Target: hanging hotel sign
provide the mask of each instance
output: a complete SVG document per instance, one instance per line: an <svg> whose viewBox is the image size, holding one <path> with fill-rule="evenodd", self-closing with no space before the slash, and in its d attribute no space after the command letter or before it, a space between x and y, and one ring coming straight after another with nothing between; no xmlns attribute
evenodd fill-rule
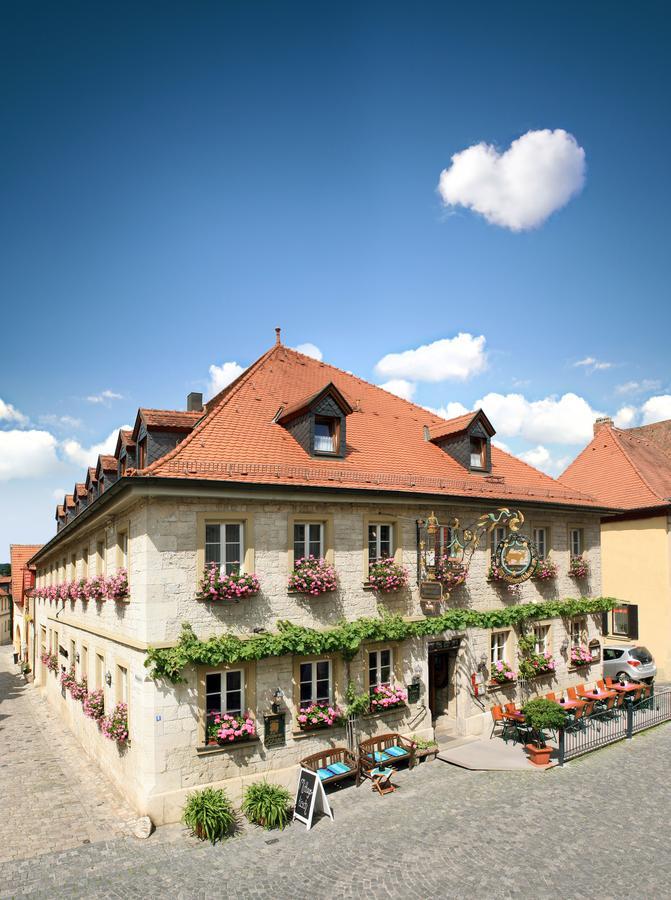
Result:
<svg viewBox="0 0 671 900"><path fill-rule="evenodd" d="M500 508L482 515L475 523L464 528L456 517L447 524L441 524L433 513L425 520L418 520L418 577L421 599L436 600L449 598L451 590L457 587L465 581L473 554L497 528L507 528L509 534L495 547L493 563L499 569L502 580L511 584L520 584L533 576L538 558L537 551L532 541L518 532L524 521L524 516L518 509Z"/></svg>

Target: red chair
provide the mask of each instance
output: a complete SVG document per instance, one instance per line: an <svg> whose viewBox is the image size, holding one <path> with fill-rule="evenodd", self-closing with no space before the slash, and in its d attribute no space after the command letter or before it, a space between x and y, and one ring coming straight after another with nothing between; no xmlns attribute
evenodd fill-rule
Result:
<svg viewBox="0 0 671 900"><path fill-rule="evenodd" d="M608 688L612 688L614 683L612 677L608 676L606 676L605 681L605 683Z"/></svg>
<svg viewBox="0 0 671 900"><path fill-rule="evenodd" d="M568 687L567 690L568 697L572 700L577 700L579 699L577 695L576 688L574 687Z"/></svg>
<svg viewBox="0 0 671 900"><path fill-rule="evenodd" d="M575 689L578 694L585 692L585 683L581 683L577 685Z"/></svg>
<svg viewBox="0 0 671 900"><path fill-rule="evenodd" d="M606 688L605 684L603 679L598 679L596 683L598 687L602 690L605 690Z"/></svg>
<svg viewBox="0 0 671 900"><path fill-rule="evenodd" d="M545 696L546 699L552 701L557 702L557 698L554 692L548 692Z"/></svg>
<svg viewBox="0 0 671 900"><path fill-rule="evenodd" d="M506 712L510 714L515 714L517 711L516 703L513 702L505 704L505 708Z"/></svg>

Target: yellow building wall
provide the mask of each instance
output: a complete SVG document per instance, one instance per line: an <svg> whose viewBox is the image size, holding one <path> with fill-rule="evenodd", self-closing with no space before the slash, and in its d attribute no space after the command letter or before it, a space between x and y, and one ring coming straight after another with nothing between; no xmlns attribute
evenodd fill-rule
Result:
<svg viewBox="0 0 671 900"><path fill-rule="evenodd" d="M657 664L659 680L671 680L671 597L670 538L666 515L636 520L602 523L601 532L602 589L604 595L638 605L639 635L637 642L650 650ZM609 635L605 640L610 643L617 643L619 639Z"/></svg>

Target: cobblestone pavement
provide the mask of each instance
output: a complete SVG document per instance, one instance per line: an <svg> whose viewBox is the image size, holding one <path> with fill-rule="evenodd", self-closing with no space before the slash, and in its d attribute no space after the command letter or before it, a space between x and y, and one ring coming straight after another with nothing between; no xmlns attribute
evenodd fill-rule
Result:
<svg viewBox="0 0 671 900"><path fill-rule="evenodd" d="M215 847L195 841L181 826L160 827L146 842L118 834L111 807L103 811L91 799L82 801L77 761L67 770L61 763L61 749L71 760L82 760L75 747L32 749L32 761L14 771L23 784L9 786L11 763L2 772L3 797L10 797L3 834L22 832L25 858L41 853L31 837L34 827L41 831L40 815L22 816L34 763L50 764L55 786L39 777L43 799L31 798L28 809L41 809L50 833L71 830L69 840L36 858L12 859L0 866L0 898L29 896L50 897L123 898L146 897L209 898L219 894L235 898L445 898L590 898L671 897L671 866L667 830L671 796L667 767L671 751L671 725L666 725L557 769L544 772L469 772L436 761L397 775L398 792L384 797L373 795L368 786L348 787L330 795L336 822L323 819L309 832L299 823L277 833L242 825L238 835ZM82 819L82 802L109 829L106 838L85 845L73 822ZM14 753L21 754L25 741L25 722L11 726L14 737L22 742ZM9 703L27 703L24 689L14 688ZM5 719L0 724L4 760L9 738ZM16 709L16 717L35 715L33 708ZM59 808L43 809L60 801Z"/></svg>
<svg viewBox="0 0 671 900"><path fill-rule="evenodd" d="M112 836L120 837L128 832L127 823L137 816L84 753L65 727L32 687L28 686L13 664L11 646L2 646L0 654L0 863L104 840Z"/></svg>

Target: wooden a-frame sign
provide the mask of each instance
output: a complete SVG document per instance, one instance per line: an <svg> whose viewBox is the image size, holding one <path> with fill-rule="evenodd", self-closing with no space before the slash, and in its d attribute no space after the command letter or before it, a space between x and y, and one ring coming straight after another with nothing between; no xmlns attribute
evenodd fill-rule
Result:
<svg viewBox="0 0 671 900"><path fill-rule="evenodd" d="M299 774L294 807L294 819L303 822L309 831L312 826L315 813L321 813L333 820L333 814L327 799L323 785L317 773L302 767L299 770Z"/></svg>

